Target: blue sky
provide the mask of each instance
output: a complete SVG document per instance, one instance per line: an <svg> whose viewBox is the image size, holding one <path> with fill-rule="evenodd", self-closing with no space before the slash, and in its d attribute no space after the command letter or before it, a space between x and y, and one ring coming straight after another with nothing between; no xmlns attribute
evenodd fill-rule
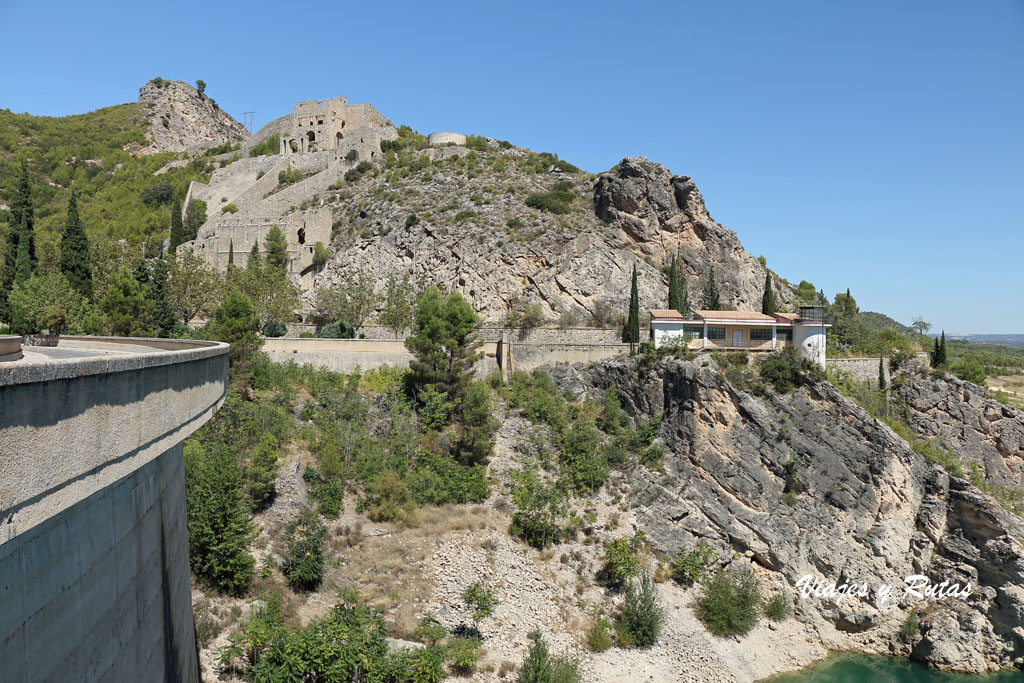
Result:
<svg viewBox="0 0 1024 683"><path fill-rule="evenodd" d="M289 111L296 100L346 95L351 103L369 101L394 121L422 131L451 130L488 135L539 151L550 151L592 172L603 171L626 155L643 155L697 181L713 218L737 232L746 248L794 283L807 278L830 296L849 287L863 310L883 311L907 324L917 315L950 332L1024 333L1021 266L1024 244L1024 0L888 2L872 1L611 3L340 3L188 2L136 4L50 1L42 15L36 2L0 0L0 107L42 115L64 115L135 100L141 84L154 77L207 82L207 91L230 114L256 110L256 127Z"/></svg>

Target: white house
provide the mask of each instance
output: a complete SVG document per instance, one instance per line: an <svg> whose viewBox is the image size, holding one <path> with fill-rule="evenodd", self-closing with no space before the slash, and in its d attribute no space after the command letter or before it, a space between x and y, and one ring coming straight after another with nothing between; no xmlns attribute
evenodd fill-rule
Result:
<svg viewBox="0 0 1024 683"><path fill-rule="evenodd" d="M821 365L825 364L826 330L830 325L825 322L822 306L802 306L799 313L779 313L771 316L755 312L696 310L691 317L685 317L676 310L651 309L651 339L657 348L677 339L692 349L772 351L791 344L796 346L801 355Z"/></svg>

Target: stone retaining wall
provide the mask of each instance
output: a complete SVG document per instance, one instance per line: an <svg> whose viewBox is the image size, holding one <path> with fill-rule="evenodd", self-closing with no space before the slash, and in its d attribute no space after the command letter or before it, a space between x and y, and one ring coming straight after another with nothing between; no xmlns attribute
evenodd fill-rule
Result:
<svg viewBox="0 0 1024 683"><path fill-rule="evenodd" d="M837 369L848 373L860 380L869 380L877 384L878 378L879 359L875 357L865 357L861 358L826 358L826 367ZM891 381L889 367L889 359L884 357L883 362L885 377L887 384Z"/></svg>

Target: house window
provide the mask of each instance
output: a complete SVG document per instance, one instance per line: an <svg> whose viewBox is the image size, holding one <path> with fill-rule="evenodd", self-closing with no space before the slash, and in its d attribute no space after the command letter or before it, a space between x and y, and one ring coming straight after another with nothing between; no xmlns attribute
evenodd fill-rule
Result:
<svg viewBox="0 0 1024 683"><path fill-rule="evenodd" d="M755 328L750 330L750 341L770 341L772 338L772 330L769 328Z"/></svg>
<svg viewBox="0 0 1024 683"><path fill-rule="evenodd" d="M784 329L777 329L777 338L778 340L791 342L793 338L793 332L791 328Z"/></svg>
<svg viewBox="0 0 1024 683"><path fill-rule="evenodd" d="M703 337L703 326L684 326L683 331L683 336L687 338L694 339L698 339Z"/></svg>
<svg viewBox="0 0 1024 683"><path fill-rule="evenodd" d="M711 340L725 340L725 327L707 327L707 338Z"/></svg>

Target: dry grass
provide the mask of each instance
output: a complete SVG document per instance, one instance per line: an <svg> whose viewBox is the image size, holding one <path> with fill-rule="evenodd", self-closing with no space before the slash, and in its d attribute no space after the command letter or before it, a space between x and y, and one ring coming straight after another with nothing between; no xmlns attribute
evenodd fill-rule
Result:
<svg viewBox="0 0 1024 683"><path fill-rule="evenodd" d="M986 384L992 394L996 391L1001 391L1005 392L1010 404L1019 409L1024 410L1024 375L1008 375L1010 376L988 377L986 380Z"/></svg>

